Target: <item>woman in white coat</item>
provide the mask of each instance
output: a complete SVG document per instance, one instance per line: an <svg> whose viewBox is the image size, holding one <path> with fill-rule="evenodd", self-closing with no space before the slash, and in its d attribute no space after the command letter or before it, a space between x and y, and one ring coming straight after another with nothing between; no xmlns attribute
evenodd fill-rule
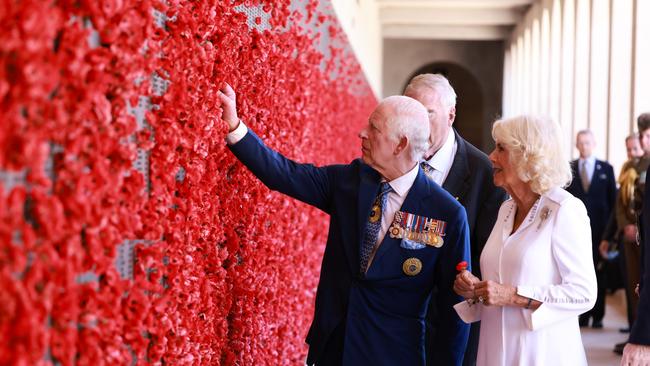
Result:
<svg viewBox="0 0 650 366"><path fill-rule="evenodd" d="M571 180L571 169L565 158L559 126L552 121L529 116L498 120L493 127L492 134L497 146L489 156L494 168L493 175L494 183L507 191L512 198L502 204L494 227L481 255L482 280L467 271L459 272L453 289L467 300L456 305L456 310L465 322L481 321L477 365L495 366L504 365L587 365L577 317L593 307L596 298L597 284L592 258L591 233L588 216L583 203L562 188Z"/></svg>

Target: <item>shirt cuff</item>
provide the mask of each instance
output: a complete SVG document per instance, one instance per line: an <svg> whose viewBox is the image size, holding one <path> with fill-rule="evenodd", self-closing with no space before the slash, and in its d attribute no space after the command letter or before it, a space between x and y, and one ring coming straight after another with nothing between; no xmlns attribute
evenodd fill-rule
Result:
<svg viewBox="0 0 650 366"><path fill-rule="evenodd" d="M541 301L535 294L534 288L531 286L525 286L519 285L521 286L517 286L517 294L523 297L530 298L534 300Z"/></svg>
<svg viewBox="0 0 650 366"><path fill-rule="evenodd" d="M470 304L467 300L460 302L453 306L460 319L464 322L468 324L481 320L482 304Z"/></svg>
<svg viewBox="0 0 650 366"><path fill-rule="evenodd" d="M240 120L238 125L236 129L229 133L226 137L226 141L228 145L232 145L235 144L241 140L247 134L248 130L247 126Z"/></svg>

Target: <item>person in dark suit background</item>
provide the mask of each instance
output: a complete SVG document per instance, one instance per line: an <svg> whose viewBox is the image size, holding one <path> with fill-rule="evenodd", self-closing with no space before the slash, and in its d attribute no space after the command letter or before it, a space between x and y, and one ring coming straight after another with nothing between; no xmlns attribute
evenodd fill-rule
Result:
<svg viewBox="0 0 650 366"><path fill-rule="evenodd" d="M650 195L645 194L643 198L643 204L641 216L639 219L640 227L641 264L641 276L637 294L639 297L637 316L633 324L628 342L624 349L621 362L621 366L646 366L650 365L650 246ZM650 180L645 180L645 192L649 192ZM646 177L650 170L646 170Z"/></svg>
<svg viewBox="0 0 650 366"><path fill-rule="evenodd" d="M369 117L368 125L360 132L362 157L346 165L315 166L297 163L268 148L237 116L235 92L226 83L219 92L224 118L229 128L228 147L242 163L268 187L317 207L330 215L329 232L317 291L314 318L307 336L309 365L424 365L427 354L432 353L438 365L461 365L470 327L460 321L452 306L462 299L452 290L458 262L469 261L469 235L465 210L451 195L427 178L417 162L428 147L429 129L426 110L420 103L406 96L395 96L384 99ZM433 288L437 288L436 307L444 335L432 349L424 349L424 321Z"/></svg>
<svg viewBox="0 0 650 366"><path fill-rule="evenodd" d="M439 74L422 74L414 77L406 88L404 94L421 102L427 109L431 131L430 138L431 147L425 154L421 163L423 168L429 177L456 198L466 208L470 232L472 272L476 277L481 277L479 262L480 255L494 225L501 204L507 197L506 192L501 188L495 186L492 177L493 173L492 166L487 155L463 139L453 127L456 113L456 93L446 78ZM477 352L480 322L471 324L470 336L463 364L467 366L475 365ZM432 345L436 343L436 325L434 319L435 309L431 308L429 313L431 317L427 329L427 344ZM435 365L436 361L429 358L428 365Z"/></svg>
<svg viewBox="0 0 650 366"><path fill-rule="evenodd" d="M597 276L598 286L598 294L596 303L593 309L581 315L579 319L580 326L588 326L591 318L593 328L602 328L602 322L605 312L605 296L606 284L604 276L604 259L600 256L599 247L605 229L615 206L616 192L616 183L613 168L609 163L596 159L593 155L595 144L593 133L589 130L580 130L576 136L576 147L580 154L579 159L573 160L571 164L573 179L566 190L584 202L590 220L593 249L593 258Z"/></svg>
<svg viewBox="0 0 650 366"><path fill-rule="evenodd" d="M649 184L647 179L650 163L650 113L641 113L637 119L637 124L640 142L645 154L634 167L639 176L634 189L634 207L637 215L638 235L639 241L626 247L626 254L635 259L628 262L628 278L629 284L636 288L636 316L632 326L629 339L624 349L621 365L630 366L645 366L650 365L650 297L650 240L650 198L647 193Z"/></svg>

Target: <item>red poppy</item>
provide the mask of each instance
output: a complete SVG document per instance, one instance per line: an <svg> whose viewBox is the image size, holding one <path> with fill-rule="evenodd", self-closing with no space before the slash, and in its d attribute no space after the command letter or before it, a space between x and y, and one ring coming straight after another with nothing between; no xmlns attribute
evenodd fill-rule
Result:
<svg viewBox="0 0 650 366"><path fill-rule="evenodd" d="M465 261L461 261L456 266L456 270L459 272L463 272L461 271L467 270L468 267L468 263Z"/></svg>

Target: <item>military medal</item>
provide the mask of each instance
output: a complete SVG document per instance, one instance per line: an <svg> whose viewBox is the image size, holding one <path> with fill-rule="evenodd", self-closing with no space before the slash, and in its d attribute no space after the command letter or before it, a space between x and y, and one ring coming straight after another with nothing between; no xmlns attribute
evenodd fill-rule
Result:
<svg viewBox="0 0 650 366"><path fill-rule="evenodd" d="M416 215L409 212L397 211L388 232L391 238L402 239L410 242L417 243L439 248L444 244L443 238L445 235L446 222L439 220Z"/></svg>
<svg viewBox="0 0 650 366"><path fill-rule="evenodd" d="M403 234L403 229L400 227L396 225L393 225L390 229L389 231L391 239L392 238L402 238Z"/></svg>
<svg viewBox="0 0 650 366"><path fill-rule="evenodd" d="M406 275L410 276L414 276L420 273L420 272L422 268L422 263L419 259L415 258L409 258L404 261L403 266L403 270Z"/></svg>
<svg viewBox="0 0 650 366"><path fill-rule="evenodd" d="M431 245L437 248L441 248L444 243L444 241L441 236L436 234L432 234L432 236Z"/></svg>
<svg viewBox="0 0 650 366"><path fill-rule="evenodd" d="M439 220L431 219L427 219L425 225L425 229L427 233L427 237L426 244L440 249L444 243L442 236L446 235L445 234L446 222Z"/></svg>

